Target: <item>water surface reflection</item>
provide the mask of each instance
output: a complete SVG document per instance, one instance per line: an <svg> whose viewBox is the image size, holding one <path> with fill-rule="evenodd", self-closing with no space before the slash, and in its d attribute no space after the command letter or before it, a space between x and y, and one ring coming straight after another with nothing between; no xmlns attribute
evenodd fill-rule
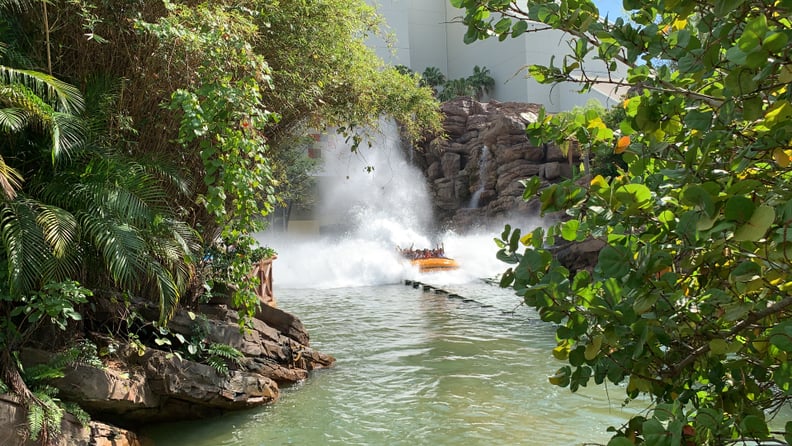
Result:
<svg viewBox="0 0 792 446"><path fill-rule="evenodd" d="M610 401L602 386L575 393L549 385L546 378L562 365L548 354L554 345L552 327L540 322L531 310L517 305L520 301L508 291L478 282L448 286L450 290L473 300L455 299L400 284L353 288L277 290L279 306L300 316L311 334L313 347L337 357L336 367L313 373L308 381L283 391L281 400L268 407L206 421L155 426L145 432L160 446L195 445L460 445L578 445L588 441L608 442L607 425L620 423L630 415L620 407L619 400ZM613 394L620 399L623 391L615 389Z"/></svg>

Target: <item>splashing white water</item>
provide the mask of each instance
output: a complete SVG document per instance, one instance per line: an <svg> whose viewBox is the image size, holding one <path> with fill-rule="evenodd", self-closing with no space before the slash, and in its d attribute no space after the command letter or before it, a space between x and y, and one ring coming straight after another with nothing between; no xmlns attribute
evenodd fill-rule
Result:
<svg viewBox="0 0 792 446"><path fill-rule="evenodd" d="M451 232L440 235L430 233L433 218L430 198L425 179L420 171L406 160L394 124L385 124L381 137L371 143L372 149L361 149L361 154L352 154L341 137L330 138L323 148L324 170L320 177L321 195L317 215L321 224L334 230L332 235L299 236L265 232L258 236L261 243L273 247L279 254L275 263L273 280L275 288L331 288L364 286L394 283L409 279L436 284L466 283L478 278L490 278L504 271L507 266L494 258L497 248L492 239L503 227L470 235L461 235ZM431 248L442 243L446 253L461 265L458 270L422 274L399 255L397 247ZM374 167L369 173L366 167Z"/></svg>

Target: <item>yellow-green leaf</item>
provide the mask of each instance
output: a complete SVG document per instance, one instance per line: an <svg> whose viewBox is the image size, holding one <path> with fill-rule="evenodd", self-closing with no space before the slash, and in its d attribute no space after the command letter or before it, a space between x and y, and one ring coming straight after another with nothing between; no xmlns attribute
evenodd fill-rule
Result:
<svg viewBox="0 0 792 446"><path fill-rule="evenodd" d="M715 355L722 355L727 353L729 349L728 343L723 339L712 339L709 344L710 352Z"/></svg>
<svg viewBox="0 0 792 446"><path fill-rule="evenodd" d="M792 151L779 148L775 148L773 152L773 157L775 161L779 166L783 168L787 168L790 164L790 155L792 155Z"/></svg>
<svg viewBox="0 0 792 446"><path fill-rule="evenodd" d="M743 225L736 230L733 237L737 241L757 241L764 237L765 234L772 224L775 218L775 212L774 208L767 205L762 205L757 207L750 219Z"/></svg>
<svg viewBox="0 0 792 446"><path fill-rule="evenodd" d="M767 122L768 127L770 127L778 121L783 121L789 119L792 115L792 105L788 101L784 100L779 100L769 109L765 116L765 119Z"/></svg>
<svg viewBox="0 0 792 446"><path fill-rule="evenodd" d="M559 360L565 360L568 358L569 354L569 345L565 343L558 346L552 350L552 353L555 358Z"/></svg>
<svg viewBox="0 0 792 446"><path fill-rule="evenodd" d="M603 335L598 335L593 338L591 342L586 347L584 352L584 356L586 360L593 360L598 355L603 339Z"/></svg>

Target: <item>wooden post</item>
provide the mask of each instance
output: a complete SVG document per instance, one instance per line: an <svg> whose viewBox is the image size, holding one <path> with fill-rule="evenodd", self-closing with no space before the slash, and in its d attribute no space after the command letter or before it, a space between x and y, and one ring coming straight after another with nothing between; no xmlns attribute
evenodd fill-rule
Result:
<svg viewBox="0 0 792 446"><path fill-rule="evenodd" d="M273 257L262 259L254 266L251 276L258 277L259 281L256 291L257 296L262 303L273 307L277 306L273 291L273 261L278 257L273 255Z"/></svg>

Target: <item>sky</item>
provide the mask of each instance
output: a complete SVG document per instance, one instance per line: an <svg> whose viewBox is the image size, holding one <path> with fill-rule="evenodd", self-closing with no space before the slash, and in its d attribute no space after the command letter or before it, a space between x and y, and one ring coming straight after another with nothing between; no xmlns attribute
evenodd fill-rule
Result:
<svg viewBox="0 0 792 446"><path fill-rule="evenodd" d="M600 16L603 17L608 16L611 21L618 17L624 15L624 12L622 4L622 0L594 0L594 2L597 6L600 11Z"/></svg>

